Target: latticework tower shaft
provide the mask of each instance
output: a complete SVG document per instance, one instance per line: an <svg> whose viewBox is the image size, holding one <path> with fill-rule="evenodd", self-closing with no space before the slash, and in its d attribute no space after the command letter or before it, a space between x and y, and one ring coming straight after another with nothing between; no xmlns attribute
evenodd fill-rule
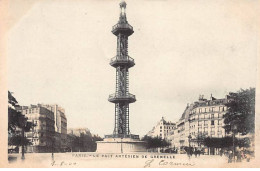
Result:
<svg viewBox="0 0 260 171"><path fill-rule="evenodd" d="M115 104L115 125L113 134L119 137L126 137L130 135L129 122L129 103L132 103L136 101L135 96L129 93L129 68L135 65L134 59L128 56L128 37L134 32L132 26L128 24L125 13L126 3L121 1L120 5L121 11L119 20L117 24L113 26L112 33L117 36L117 55L110 60L110 65L116 68L116 88L115 93L109 96L109 101Z"/></svg>

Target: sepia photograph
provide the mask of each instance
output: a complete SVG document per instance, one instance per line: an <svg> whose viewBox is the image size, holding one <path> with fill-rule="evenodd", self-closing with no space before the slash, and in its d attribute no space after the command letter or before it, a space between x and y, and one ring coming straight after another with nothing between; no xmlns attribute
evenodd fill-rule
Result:
<svg viewBox="0 0 260 171"><path fill-rule="evenodd" d="M109 0L22 0L1 0L0 5L0 30L1 36L0 49L1 53L0 72L1 89L0 144L0 167L5 168L246 168L260 167L259 158L260 147L258 118L260 114L259 97L260 80L259 63L259 21L260 1L256 0Z"/></svg>

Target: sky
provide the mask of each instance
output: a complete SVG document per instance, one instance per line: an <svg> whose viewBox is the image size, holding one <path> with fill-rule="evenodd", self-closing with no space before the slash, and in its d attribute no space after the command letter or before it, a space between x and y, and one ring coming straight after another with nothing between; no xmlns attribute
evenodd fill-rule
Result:
<svg viewBox="0 0 260 171"><path fill-rule="evenodd" d="M159 121L162 116L169 121L176 122L181 116L187 104L198 100L199 95L203 94L205 98L209 98L211 94L217 98L224 98L228 92L256 86L257 47L256 24L256 1L231 1L220 0L216 1L160 0L128 0L126 10L128 22L134 27L134 33L129 39L129 56L135 59L136 65L130 69L130 93L135 94L138 101L130 105L130 131L134 134L145 135ZM116 38L111 32L112 26L117 23L119 16L119 1L84 0L67 1L69 0L23 1L14 0L10 5L10 17L8 35L8 89L13 92L20 105L26 105L42 103L47 104L55 103L65 108L69 128L86 127L93 133L102 136L113 133L114 121L114 104L108 102L108 95L115 92L115 69L109 65L110 59L116 55Z"/></svg>

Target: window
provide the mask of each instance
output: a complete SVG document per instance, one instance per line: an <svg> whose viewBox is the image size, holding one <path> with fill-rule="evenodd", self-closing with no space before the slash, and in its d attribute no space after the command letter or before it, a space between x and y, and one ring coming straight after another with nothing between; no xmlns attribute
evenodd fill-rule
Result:
<svg viewBox="0 0 260 171"><path fill-rule="evenodd" d="M160 129L162 129L162 126L160 126Z"/></svg>
<svg viewBox="0 0 260 171"><path fill-rule="evenodd" d="M208 121L204 121L204 126L208 126Z"/></svg>
<svg viewBox="0 0 260 171"><path fill-rule="evenodd" d="M211 114L211 119L214 119L214 114Z"/></svg>
<svg viewBox="0 0 260 171"><path fill-rule="evenodd" d="M211 120L211 125L214 125L214 120Z"/></svg>
<svg viewBox="0 0 260 171"><path fill-rule="evenodd" d="M162 130L159 131L162 132Z"/></svg>
<svg viewBox="0 0 260 171"><path fill-rule="evenodd" d="M205 114L207 112L207 108L205 108Z"/></svg>
<svg viewBox="0 0 260 171"><path fill-rule="evenodd" d="M213 108L212 106L212 112L216 111L215 110L214 106Z"/></svg>

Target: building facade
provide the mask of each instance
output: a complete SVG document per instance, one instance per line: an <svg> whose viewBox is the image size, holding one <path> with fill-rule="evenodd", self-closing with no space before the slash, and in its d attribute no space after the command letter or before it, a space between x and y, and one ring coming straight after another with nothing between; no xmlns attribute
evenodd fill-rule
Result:
<svg viewBox="0 0 260 171"><path fill-rule="evenodd" d="M25 133L25 137L26 137L31 141L32 145L27 147L26 151L29 152L50 152L53 150L54 142L55 129L54 126L55 123L54 118L54 113L46 108L40 105L32 105L30 106L24 106L17 108L17 110L27 117L29 122L31 122L35 125L30 131Z"/></svg>
<svg viewBox="0 0 260 171"><path fill-rule="evenodd" d="M80 137L81 134L82 136L82 134L91 136L90 130L87 128L69 128L68 130L68 134L74 135Z"/></svg>
<svg viewBox="0 0 260 171"><path fill-rule="evenodd" d="M191 146L191 147L204 148L202 142L204 138L208 137L221 138L227 135L224 128L223 129L224 124L224 120L223 116L227 111L226 103L230 100L228 96L224 98L220 99L216 99L211 95L210 100L206 99L202 96L199 97L199 100L190 105L188 104L181 117L177 123L169 138L171 141L173 147L177 147L179 148Z"/></svg>
<svg viewBox="0 0 260 171"><path fill-rule="evenodd" d="M35 125L30 131L25 133L25 136L32 142L32 146L27 146L27 152L60 152L64 151L67 147L66 141L67 131L67 120L65 114L65 110L57 105L51 105L37 104L39 105L21 106L16 109L21 112L27 117L29 122L31 122Z"/></svg>
<svg viewBox="0 0 260 171"><path fill-rule="evenodd" d="M61 107L56 104L50 105L46 104L48 105L41 105L45 107L54 113L55 127L55 151L59 151L64 152L67 147L66 141L67 139L67 119L65 113L65 109Z"/></svg>
<svg viewBox="0 0 260 171"><path fill-rule="evenodd" d="M150 131L145 135L152 137L160 137L160 138L168 140L168 139L173 132L173 131L175 128L176 124L172 122L168 121L165 120L163 116L160 121L153 127L151 131Z"/></svg>

